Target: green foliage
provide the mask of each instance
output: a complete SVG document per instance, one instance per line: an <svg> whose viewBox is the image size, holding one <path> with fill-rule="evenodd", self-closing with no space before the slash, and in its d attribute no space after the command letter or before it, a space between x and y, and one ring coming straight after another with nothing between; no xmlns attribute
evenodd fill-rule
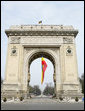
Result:
<svg viewBox="0 0 85 111"><path fill-rule="evenodd" d="M33 93L34 92L34 88L31 86L29 86L29 93Z"/></svg>
<svg viewBox="0 0 85 111"><path fill-rule="evenodd" d="M76 97L75 100L77 103L79 101L78 97Z"/></svg>
<svg viewBox="0 0 85 111"><path fill-rule="evenodd" d="M53 95L54 93L54 87L50 86L47 85L44 90L43 93L45 95Z"/></svg>
<svg viewBox="0 0 85 111"><path fill-rule="evenodd" d="M41 93L41 89L40 91L39 86L35 85L34 88L34 94L36 95L40 95Z"/></svg>
<svg viewBox="0 0 85 111"><path fill-rule="evenodd" d="M3 101L6 102L7 100L6 96L5 98L4 96Z"/></svg>
<svg viewBox="0 0 85 111"><path fill-rule="evenodd" d="M31 93L36 95L40 95L41 93L41 91L38 85L33 86L35 87L29 86L29 93Z"/></svg>
<svg viewBox="0 0 85 111"><path fill-rule="evenodd" d="M80 83L82 88L82 93L84 93L84 74L82 74L81 78L79 78Z"/></svg>

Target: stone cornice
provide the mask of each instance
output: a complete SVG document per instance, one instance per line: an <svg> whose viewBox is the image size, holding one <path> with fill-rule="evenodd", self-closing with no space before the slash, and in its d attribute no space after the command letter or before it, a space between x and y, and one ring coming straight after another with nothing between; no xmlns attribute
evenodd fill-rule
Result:
<svg viewBox="0 0 85 111"><path fill-rule="evenodd" d="M8 37L11 36L72 36L76 37L77 33L78 35L78 30L62 30L64 29L60 30L50 30L52 29L47 30L41 29L43 30L28 30L24 29L26 30L20 29L19 30L13 29L7 29L9 30L5 30L5 32Z"/></svg>

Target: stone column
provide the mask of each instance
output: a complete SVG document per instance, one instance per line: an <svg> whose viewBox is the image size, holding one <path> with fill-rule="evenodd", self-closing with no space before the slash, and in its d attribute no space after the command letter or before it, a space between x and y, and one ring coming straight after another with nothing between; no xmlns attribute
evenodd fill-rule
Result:
<svg viewBox="0 0 85 111"><path fill-rule="evenodd" d="M60 97L61 96L62 88L61 73L60 64L60 48L57 52L57 58L56 62L57 60L56 65L56 98Z"/></svg>

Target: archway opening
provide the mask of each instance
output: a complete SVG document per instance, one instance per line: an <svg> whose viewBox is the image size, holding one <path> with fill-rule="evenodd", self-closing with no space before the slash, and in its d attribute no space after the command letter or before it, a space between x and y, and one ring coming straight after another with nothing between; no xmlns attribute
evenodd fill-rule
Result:
<svg viewBox="0 0 85 111"><path fill-rule="evenodd" d="M55 87L54 80L53 79L53 75L55 72L55 62L52 56L46 52L39 52L34 54L30 57L30 58L28 62L28 72L30 75L30 80L29 85L33 87L35 85L39 86L39 87L42 93L48 84L50 87ZM47 68L45 72L44 81L42 85L41 83L41 78L42 70L41 65L42 67L41 63L41 59L42 55L44 57L47 64Z"/></svg>

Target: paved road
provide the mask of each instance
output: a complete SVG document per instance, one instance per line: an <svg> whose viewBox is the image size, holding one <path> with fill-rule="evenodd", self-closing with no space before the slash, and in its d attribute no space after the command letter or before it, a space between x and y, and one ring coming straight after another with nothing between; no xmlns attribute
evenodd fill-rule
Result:
<svg viewBox="0 0 85 111"><path fill-rule="evenodd" d="M60 103L53 99L47 98L32 98L34 99L25 100L21 102L17 101L18 102L12 102L2 103L1 105L1 109L4 110L84 110L84 103L67 103L63 102L65 103Z"/></svg>

